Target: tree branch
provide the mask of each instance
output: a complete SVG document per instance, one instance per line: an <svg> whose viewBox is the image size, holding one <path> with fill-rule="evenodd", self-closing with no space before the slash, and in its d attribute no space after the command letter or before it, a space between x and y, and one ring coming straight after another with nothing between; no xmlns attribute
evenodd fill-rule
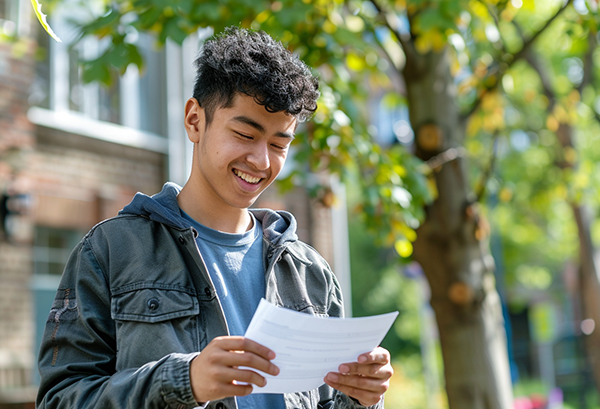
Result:
<svg viewBox="0 0 600 409"><path fill-rule="evenodd" d="M595 51L598 44L597 37L596 38L597 33L590 30L588 36L588 49L583 59L583 68L584 72L582 81L578 89L581 94L586 86L591 85L593 86L595 77L595 68L593 58L594 51ZM590 107L594 115L594 119L600 124L600 115L594 107Z"/></svg>
<svg viewBox="0 0 600 409"><path fill-rule="evenodd" d="M475 185L479 188L475 192L476 201L481 202L486 192L487 186L487 182L490 178L492 174L495 167L497 156L497 149L499 133L497 129L492 136L492 146L490 158L488 166L482 174L478 185Z"/></svg>
<svg viewBox="0 0 600 409"><path fill-rule="evenodd" d="M550 114L557 103L556 95L552 88L549 76L546 70L535 55L533 51L531 51L526 54L527 61L538 74L540 78L544 92L549 101L547 110ZM559 143L563 148L568 147L573 147L572 126L568 124L563 124L561 123L555 133ZM568 168L572 169L576 167L576 164L563 158L559 158L556 163L559 168L563 169Z"/></svg>
<svg viewBox="0 0 600 409"><path fill-rule="evenodd" d="M402 34L396 22L397 16L394 14L387 11L375 0L371 0L371 2L378 12L379 17L381 18L385 25L397 38L406 56L406 66L411 66L414 70L418 69L419 56L411 40L411 34Z"/></svg>
<svg viewBox="0 0 600 409"><path fill-rule="evenodd" d="M553 90L549 76L546 70L533 51L529 50L525 55L525 59L529 64L538 74L544 91L544 95L548 98L549 104L549 109L550 112L556 103L556 96ZM584 61L584 70L589 69L587 70L593 71L593 62L591 59L594 49L592 46L586 55L585 62L590 56L589 67ZM600 123L600 115L592 108L595 120ZM591 43L596 44L595 35L592 34L589 36L594 37L590 42ZM582 88L580 85L580 92ZM591 84L591 79L589 79L589 80Z"/></svg>
<svg viewBox="0 0 600 409"><path fill-rule="evenodd" d="M496 74L497 78L493 84L487 88L483 89L478 97L469 110L462 115L463 119L464 120L471 116L480 106L485 95L488 93L497 89L500 83L502 78L511 67L518 61L522 59L539 36L544 33L547 28L555 21L572 2L574 0L567 0L557 11L551 18L549 18L543 26L529 38L523 42L521 49L512 55L508 54L509 59L500 67Z"/></svg>
<svg viewBox="0 0 600 409"><path fill-rule="evenodd" d="M400 71L401 67L397 67L394 61L393 57L388 50L375 33L375 29L369 22L365 22L371 30L374 36L374 40L379 47L387 58L388 60L394 68L398 71Z"/></svg>
<svg viewBox="0 0 600 409"><path fill-rule="evenodd" d="M439 170L442 166L459 158L467 157L467 150L463 147L457 147L455 148L451 148L431 158L424 162L419 166L419 170L421 170L424 175L428 175L433 171Z"/></svg>
<svg viewBox="0 0 600 409"><path fill-rule="evenodd" d="M580 94L587 85L593 84L594 78L594 67L593 54L597 45L597 39L596 37L597 33L589 29L588 38L588 49L583 58L583 78L581 83L578 89Z"/></svg>
<svg viewBox="0 0 600 409"><path fill-rule="evenodd" d="M494 21L494 23L500 34L500 27L499 20L497 14L493 12L491 5L491 4L482 0L479 0L479 1L487 10L489 14L492 18ZM502 52L505 50L504 45L501 51Z"/></svg>
<svg viewBox="0 0 600 409"><path fill-rule="evenodd" d="M524 58L534 70L538 73L545 96L549 99L549 109L550 111L556 102L556 96L552 87L551 81L549 76L545 68L543 67L538 58L532 50L528 50L524 55Z"/></svg>

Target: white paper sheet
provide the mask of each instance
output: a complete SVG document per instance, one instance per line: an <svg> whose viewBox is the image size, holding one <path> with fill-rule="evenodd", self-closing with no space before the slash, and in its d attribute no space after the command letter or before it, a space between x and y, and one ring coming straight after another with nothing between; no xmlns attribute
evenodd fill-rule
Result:
<svg viewBox="0 0 600 409"><path fill-rule="evenodd" d="M399 313L395 312L376 316L355 318L323 318L278 307L262 299L252 319L245 336L271 349L276 353L276 357L272 362L279 367L280 373L275 377L262 373L267 378L267 385L262 388L254 386L253 393L287 393L307 391L318 387L323 384L323 379L328 372L337 372L340 364L355 362L360 354L371 351L380 344Z"/></svg>

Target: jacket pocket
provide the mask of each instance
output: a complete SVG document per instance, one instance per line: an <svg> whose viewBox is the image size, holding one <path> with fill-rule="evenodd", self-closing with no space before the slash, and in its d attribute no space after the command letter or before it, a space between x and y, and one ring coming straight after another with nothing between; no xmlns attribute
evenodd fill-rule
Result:
<svg viewBox="0 0 600 409"><path fill-rule="evenodd" d="M199 306L197 298L190 293L181 289L171 287L166 285L162 286L158 284L149 284L141 288L118 290L113 292L113 296L111 300L111 315L114 320L121 320L154 323L182 317L199 315Z"/></svg>
<svg viewBox="0 0 600 409"><path fill-rule="evenodd" d="M190 353L199 350L199 303L195 295L188 289L156 283L140 283L114 290L111 301L111 315L116 324L117 360L117 370L141 366L149 362L158 360L171 353Z"/></svg>

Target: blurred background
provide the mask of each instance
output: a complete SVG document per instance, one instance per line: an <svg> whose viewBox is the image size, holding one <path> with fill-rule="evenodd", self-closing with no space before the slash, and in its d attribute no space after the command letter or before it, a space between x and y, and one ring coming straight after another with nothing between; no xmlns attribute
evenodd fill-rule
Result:
<svg viewBox="0 0 600 409"><path fill-rule="evenodd" d="M117 213L138 191L155 194L168 179L183 185L189 172L191 147L182 125L184 101L191 96L194 77L193 62L204 40L230 24L265 30L301 57L321 78L321 96L315 118L300 127L289 161L276 184L264 194L256 206L290 210L297 216L300 236L329 260L344 289L347 315L362 316L399 310L400 316L382 344L392 352L395 374L386 397L386 409L470 409L600 409L600 289L598 263L600 176L600 81L599 16L597 0L235 0L41 1L42 9L61 43L50 37L37 20L29 0L0 0L0 408L32 408L38 381L36 358L39 341L63 268L72 248L94 224Z"/></svg>

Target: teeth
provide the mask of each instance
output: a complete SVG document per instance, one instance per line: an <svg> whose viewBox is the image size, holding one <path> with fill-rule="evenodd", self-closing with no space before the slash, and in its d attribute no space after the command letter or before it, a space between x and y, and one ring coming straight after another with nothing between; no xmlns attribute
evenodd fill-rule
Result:
<svg viewBox="0 0 600 409"><path fill-rule="evenodd" d="M245 181L249 183L254 184L258 183L261 179L262 178L254 177L238 170L234 170L234 172L237 176L241 178Z"/></svg>

